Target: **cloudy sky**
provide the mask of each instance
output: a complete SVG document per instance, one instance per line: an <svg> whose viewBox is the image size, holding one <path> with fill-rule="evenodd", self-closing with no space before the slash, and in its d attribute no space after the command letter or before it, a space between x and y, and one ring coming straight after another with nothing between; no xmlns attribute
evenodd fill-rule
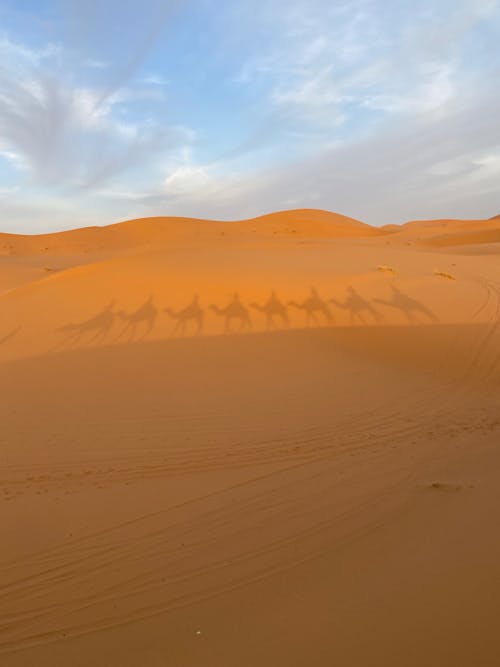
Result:
<svg viewBox="0 0 500 667"><path fill-rule="evenodd" d="M326 208L377 224L432 217L489 217L500 213L500 0L96 0L0 0L0 231L39 232L160 214L236 219L285 208Z"/></svg>

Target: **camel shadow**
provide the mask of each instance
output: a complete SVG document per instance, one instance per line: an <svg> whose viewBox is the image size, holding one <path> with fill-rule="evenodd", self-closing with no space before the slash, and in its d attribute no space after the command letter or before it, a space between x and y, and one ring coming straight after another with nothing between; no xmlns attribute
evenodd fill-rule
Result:
<svg viewBox="0 0 500 667"><path fill-rule="evenodd" d="M140 306L136 310L129 313L123 310L117 311L117 317L121 320L125 322L125 325L119 334L113 341L116 342L124 338L128 332L127 342L131 342L135 340L144 340L153 330L159 313L158 309L153 302L153 296L151 293L147 300ZM142 329L142 334L136 339L136 333Z"/></svg>
<svg viewBox="0 0 500 667"><path fill-rule="evenodd" d="M367 316L369 321L372 320L376 323L381 323L384 319L383 315L367 300L360 295L352 286L348 286L348 294L346 298L343 302L340 302L335 299L330 299L330 302L338 308L348 311L351 325L357 323L366 324L365 313Z"/></svg>
<svg viewBox="0 0 500 667"><path fill-rule="evenodd" d="M277 296L273 289L269 298L265 303L261 304L254 302L250 303L250 307L259 312L265 315L266 321L266 326L268 330L279 328L280 322L282 327L288 327L289 323L288 308Z"/></svg>
<svg viewBox="0 0 500 667"><path fill-rule="evenodd" d="M216 305L212 304L209 306L210 310L220 317L224 318L224 333L232 333L232 325L233 321L239 322L240 325L238 331L242 332L252 330L252 323L248 309L242 303L238 294L234 293L232 300L224 307L220 307Z"/></svg>
<svg viewBox="0 0 500 667"><path fill-rule="evenodd" d="M69 323L58 328L58 332L65 334L63 341L57 347L61 347L67 345L75 345L84 340L87 344L99 341L102 342L107 338L115 322L116 314L113 310L115 303L114 299L95 315L83 321L75 323Z"/></svg>
<svg viewBox="0 0 500 667"><path fill-rule="evenodd" d="M404 314L409 323L414 324L424 321L429 321L433 323L439 322L438 318L433 311L417 300L402 292L398 287L391 285L392 295L391 300L379 299L374 299L374 301L385 306L396 310Z"/></svg>
<svg viewBox="0 0 500 667"><path fill-rule="evenodd" d="M19 326L11 331L2 338L0 338L0 345L4 345L5 344L11 340L18 334L21 329L21 327Z"/></svg>
<svg viewBox="0 0 500 667"><path fill-rule="evenodd" d="M313 285L310 289L309 296L305 298L302 302L289 301L287 305L304 311L306 316L306 326L318 326L322 323L329 325L335 321L327 302L320 297L316 288Z"/></svg>
<svg viewBox="0 0 500 667"><path fill-rule="evenodd" d="M179 333L183 338L186 334L190 323L192 322L194 326L194 331L192 335L201 335L204 324L204 311L199 304L199 298L197 294L195 294L191 303L182 309L176 310L168 307L164 308L164 312L168 314L176 323L172 332L172 335Z"/></svg>

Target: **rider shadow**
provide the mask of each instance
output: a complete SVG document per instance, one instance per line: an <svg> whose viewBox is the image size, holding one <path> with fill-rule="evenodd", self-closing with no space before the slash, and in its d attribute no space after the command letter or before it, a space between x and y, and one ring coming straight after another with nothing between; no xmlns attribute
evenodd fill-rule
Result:
<svg viewBox="0 0 500 667"><path fill-rule="evenodd" d="M121 310L117 312L117 317L126 323L119 334L114 340L114 342L121 340L128 334L126 338L126 342L141 341L147 337L153 330L159 313L158 309L153 302L153 296L151 293L146 301L134 311L128 312ZM139 331L140 334L137 338L136 336Z"/></svg>
<svg viewBox="0 0 500 667"><path fill-rule="evenodd" d="M439 319L431 310L422 303L406 294L401 291L398 287L391 285L392 292L392 296L390 300L378 299L374 299L376 302L401 312L411 324L415 324L427 321L434 323L438 323Z"/></svg>
<svg viewBox="0 0 500 667"><path fill-rule="evenodd" d="M104 342L108 336L116 320L116 314L113 310L115 303L114 299L95 315L86 320L75 323L69 323L58 328L57 331L65 335L62 341L57 345L55 349L66 346L73 346L83 341L87 344L98 342Z"/></svg>
<svg viewBox="0 0 500 667"><path fill-rule="evenodd" d="M242 303L238 293L234 293L233 298L226 306L222 307L212 304L209 306L210 310L220 317L224 319L224 333L233 333L232 324L234 321L239 322L239 332L248 331L252 330L252 323L248 308Z"/></svg>
<svg viewBox="0 0 500 667"><path fill-rule="evenodd" d="M309 296L305 298L302 302L290 301L289 300L288 305L304 311L306 315L306 325L307 327L311 326L311 322L315 326L319 326L322 324L330 325L334 323L334 318L329 307L327 302L320 297L316 288L313 285L310 289Z"/></svg>
<svg viewBox="0 0 500 667"><path fill-rule="evenodd" d="M357 322L364 324L373 321L378 324L384 321L384 316L366 299L361 296L352 286L348 286L348 295L344 301L340 302L335 299L330 299L330 302L339 308L348 311L351 325L353 325ZM365 320L365 313L367 317Z"/></svg>
<svg viewBox="0 0 500 667"><path fill-rule="evenodd" d="M176 322L171 335L181 334L179 335L182 337L186 336L190 323L193 323L194 329L191 335L196 336L201 335L203 331L204 321L204 311L199 304L199 298L197 294L195 294L191 302L184 308L177 310L168 307L164 308L164 312L166 313Z"/></svg>
<svg viewBox="0 0 500 667"><path fill-rule="evenodd" d="M271 295L265 303L261 304L254 302L250 303L250 307L264 315L266 319L266 326L268 331L280 328L280 323L283 328L289 327L289 318L287 305L278 298L274 290L272 290Z"/></svg>
<svg viewBox="0 0 500 667"><path fill-rule="evenodd" d="M18 334L21 329L20 325L8 333L2 338L0 338L0 345L3 345L10 341Z"/></svg>

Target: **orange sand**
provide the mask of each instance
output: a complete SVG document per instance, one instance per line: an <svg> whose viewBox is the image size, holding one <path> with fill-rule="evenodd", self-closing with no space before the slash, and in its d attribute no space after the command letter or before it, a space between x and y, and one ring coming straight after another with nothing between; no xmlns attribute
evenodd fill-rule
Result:
<svg viewBox="0 0 500 667"><path fill-rule="evenodd" d="M230 667L331 665L354 666L492 666L500 664L500 640L496 627L500 611L499 393L500 381L500 221L423 221L377 229L340 215L319 211L291 211L242 222L219 222L158 218L40 236L0 235L0 403L2 472L0 486L0 664L5 667L130 666Z"/></svg>

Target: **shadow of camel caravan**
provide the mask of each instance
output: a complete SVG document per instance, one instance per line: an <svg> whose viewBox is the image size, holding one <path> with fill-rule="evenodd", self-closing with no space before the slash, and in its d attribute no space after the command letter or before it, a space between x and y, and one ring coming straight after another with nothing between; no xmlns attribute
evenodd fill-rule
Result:
<svg viewBox="0 0 500 667"><path fill-rule="evenodd" d="M375 302L403 313L409 323L418 323L427 320L434 323L440 322L438 317L427 307L419 301L401 291L402 290L391 284L392 296L390 300L380 299L381 298L374 299Z"/></svg>
<svg viewBox="0 0 500 667"><path fill-rule="evenodd" d="M165 307L161 310L174 322L170 336L202 336L205 332L207 309L223 322L223 333L249 333L254 330L250 310L260 313L263 317L265 329L270 332L291 328L290 308L305 312L305 327L331 326L336 323L329 304L348 314L350 325L382 324L387 319L373 304L379 304L403 314L409 323L438 323L439 319L432 310L416 299L406 294L398 287L391 285L392 294L390 299L375 298L371 301L365 298L353 287L349 285L344 301L333 298L326 300L321 297L317 288L312 285L303 301L291 300L284 302L273 288L266 300L243 303L238 292L234 292L226 305L222 306L212 303L206 309L202 307L199 294L195 293L188 304L179 308ZM160 310L154 303L153 293L134 311L115 310L116 300L112 300L94 315L84 320L65 324L55 330L64 337L52 350L79 344L131 342L139 342L149 336L156 326ZM0 345L6 344L17 335L22 327L18 327L0 339ZM125 324L110 341L110 333L121 322Z"/></svg>
<svg viewBox="0 0 500 667"><path fill-rule="evenodd" d="M130 313L122 310L118 311L117 315L121 320L127 322L116 340L120 340L128 332L128 341L132 341L135 339L137 330L143 329L143 334L136 340L141 340L147 337L153 330L159 313L158 309L153 302L153 296L151 293L149 297L137 310Z"/></svg>
<svg viewBox="0 0 500 667"><path fill-rule="evenodd" d="M185 307L179 310L175 310L169 307L164 308L164 312L168 314L170 318L176 322L172 334L173 335L180 333L181 336L185 336L191 322L193 323L194 327L193 335L201 335L204 324L204 312L199 303L199 298L197 294L195 294L192 301Z"/></svg>
<svg viewBox="0 0 500 667"><path fill-rule="evenodd" d="M268 330L276 329L281 322L281 327L288 327L289 323L288 308L277 296L274 290L273 290L268 300L263 305L256 302L251 302L249 307L265 315L266 321L266 326ZM276 322L278 319L278 325Z"/></svg>
<svg viewBox="0 0 500 667"><path fill-rule="evenodd" d="M232 300L225 307L220 307L214 304L210 304L210 310L220 317L224 319L224 332L229 333L233 331L232 326L233 322L239 323L239 327L238 332L249 331L252 329L252 323L248 309L241 301L238 293L234 293Z"/></svg>
<svg viewBox="0 0 500 667"><path fill-rule="evenodd" d="M377 323L383 322L383 316L371 303L360 295L351 285L348 289L348 295L344 301L342 302L332 298L330 302L338 308L346 311L349 313L350 323L354 324L358 321L362 324L367 323L364 316L365 312L369 316L369 320L373 320Z"/></svg>
<svg viewBox="0 0 500 667"><path fill-rule="evenodd" d="M333 323L334 319L327 302L320 297L316 288L312 286L308 297L301 302L293 301L289 301L288 305L297 309L304 311L306 316L306 326L320 326L322 323L328 325Z"/></svg>
<svg viewBox="0 0 500 667"><path fill-rule="evenodd" d="M113 309L116 303L114 299L95 315L85 320L75 323L69 323L58 328L58 332L66 334L62 344L66 344L70 345L79 343L83 340L87 343L106 340L116 320L116 314Z"/></svg>

